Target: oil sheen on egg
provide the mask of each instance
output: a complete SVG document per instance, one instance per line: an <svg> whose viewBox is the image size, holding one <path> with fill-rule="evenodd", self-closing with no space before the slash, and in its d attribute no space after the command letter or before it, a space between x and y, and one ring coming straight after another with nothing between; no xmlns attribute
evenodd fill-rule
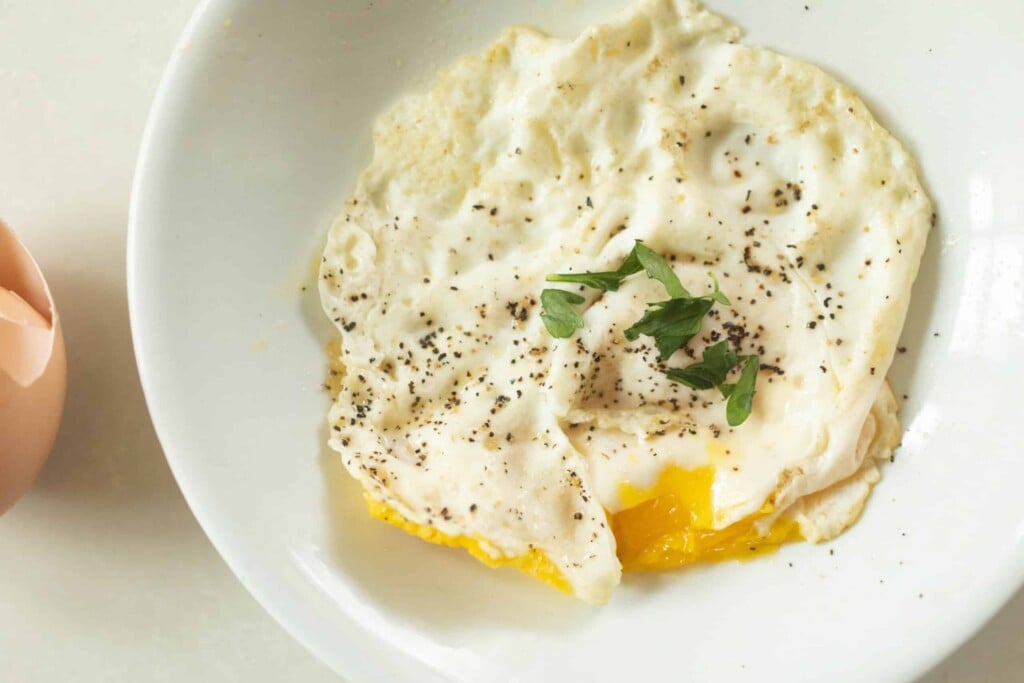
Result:
<svg viewBox="0 0 1024 683"><path fill-rule="evenodd" d="M530 28L512 28L482 54L465 58L442 73L430 91L405 97L375 123L375 155L330 233L319 273L323 307L340 331L330 443L365 490L371 514L431 542L464 548L490 566L512 565L588 602L604 603L625 570L668 569L699 561L751 557L789 541L831 539L855 521L900 435L895 402L885 382L934 213L909 155L845 86L812 65L739 42L738 28L687 0L642 0L572 40L554 39ZM707 292L712 272L732 303L715 307L698 336L666 363L681 367L721 338L762 361L750 419L729 428L720 396L667 381L648 336L629 343L622 333L663 293L658 282L636 275L613 294L582 288L584 327L569 339L552 339L540 319L539 296L548 273L615 270L639 239L664 256L690 292Z"/></svg>

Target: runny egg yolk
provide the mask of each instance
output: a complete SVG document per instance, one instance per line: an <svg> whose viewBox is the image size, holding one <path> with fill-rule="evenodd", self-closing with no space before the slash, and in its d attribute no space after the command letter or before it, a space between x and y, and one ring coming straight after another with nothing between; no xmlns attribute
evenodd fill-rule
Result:
<svg viewBox="0 0 1024 683"><path fill-rule="evenodd" d="M482 563L493 568L509 566L519 570L569 595L573 592L570 585L556 565L551 562L544 553L536 548L521 556L508 558L496 558L490 555L479 540L465 536L454 537L443 533L434 528L412 522L406 519L398 512L386 504L376 500L364 493L364 497L370 516L388 523L408 533L431 543L452 547L463 548Z"/></svg>
<svg viewBox="0 0 1024 683"><path fill-rule="evenodd" d="M782 543L801 540L798 523L790 520L776 520L765 536L758 532L754 524L773 510L768 503L757 513L722 529L714 529L712 490L715 469L709 466L687 471L673 466L663 471L653 487L644 491L627 482L620 485L619 494L624 508L610 516L612 529L617 542L617 553L624 570L630 571L670 569L695 563L736 559L746 559L775 551Z"/></svg>
<svg viewBox="0 0 1024 683"><path fill-rule="evenodd" d="M664 470L653 487L643 490L627 482L620 485L619 493L624 509L608 516L617 544L617 554L625 571L664 570L696 563L749 558L774 552L783 543L801 540L798 523L791 520L777 520L766 535L759 534L755 522L772 511L769 503L759 512L723 529L713 529L712 485L714 480L713 466L691 470L671 467ZM465 536L452 537L434 528L409 521L391 507L364 494L369 514L429 543L465 549L478 560L492 568L507 566L515 568L567 594L572 594L572 588L558 568L540 549L534 549L524 555L509 558L493 557L480 540Z"/></svg>

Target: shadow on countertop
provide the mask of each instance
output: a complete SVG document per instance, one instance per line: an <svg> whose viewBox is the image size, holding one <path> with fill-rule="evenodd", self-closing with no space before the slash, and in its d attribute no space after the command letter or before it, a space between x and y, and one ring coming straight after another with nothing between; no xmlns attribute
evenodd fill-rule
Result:
<svg viewBox="0 0 1024 683"><path fill-rule="evenodd" d="M64 326L68 356L68 390L61 430L54 449L29 496L57 500L64 504L115 508L119 515L127 508L160 505L183 500L167 465L148 414L136 368L129 323L124 268L111 272L90 268L90 264L110 262L112 253L119 255L117 262L124 263L124 232L98 221L101 229L84 222L76 240L62 245L63 263L46 263L46 273Z"/></svg>

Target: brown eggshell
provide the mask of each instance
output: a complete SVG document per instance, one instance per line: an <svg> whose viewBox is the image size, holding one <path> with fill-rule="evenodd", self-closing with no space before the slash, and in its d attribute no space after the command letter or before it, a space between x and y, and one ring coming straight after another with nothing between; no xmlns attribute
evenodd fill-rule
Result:
<svg viewBox="0 0 1024 683"><path fill-rule="evenodd" d="M0 220L0 514L7 510L28 489L40 470L55 441L63 407L66 384L66 356L59 318L49 290L35 261L9 228Z"/></svg>

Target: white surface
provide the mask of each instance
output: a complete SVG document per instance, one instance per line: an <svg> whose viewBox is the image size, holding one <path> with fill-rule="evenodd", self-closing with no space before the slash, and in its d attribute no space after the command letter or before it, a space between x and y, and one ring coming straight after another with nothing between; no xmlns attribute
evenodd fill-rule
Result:
<svg viewBox="0 0 1024 683"><path fill-rule="evenodd" d="M993 82L1010 82L1024 61L1017 37L1024 12L1015 0L991 3L985 14L964 14L958 1L922 5L878 0L787 7L748 0L716 0L713 6L741 20L754 40L814 59L850 82L919 157L942 219L927 252L903 342L912 349L893 368L896 392L908 394L905 443L856 528L827 548L799 543L762 562L696 568L679 575L632 577L605 609L589 610L513 573L486 572L464 556L429 546L366 519L357 489L322 445L326 328L313 291L300 292L323 235L364 159L366 129L382 106L441 62L487 42L502 26L527 19L562 32L593 22L619 2L441 2L309 0L284 12L272 0L212 0L193 24L158 101L141 157L132 214L129 279L136 348L153 418L179 483L215 545L254 594L302 641L358 681L396 680L481 681L665 678L677 673L713 680L904 680L925 670L979 627L1024 578L1024 501L1013 483L1024 477L1016 396L1024 371L1012 356L1024 334L1024 235L1019 166L1024 140L1005 134L1019 125L1020 95L978 86L975 75L984 71ZM669 659L680 643L690 643L684 663Z"/></svg>
<svg viewBox="0 0 1024 683"><path fill-rule="evenodd" d="M5 681L223 681L337 681L271 622L224 567L195 523L166 467L141 402L128 336L123 267L129 177L146 112L164 61L189 12L189 1L133 2L118 0L90 6L68 0L0 0L0 180L0 213L17 228L46 270L64 317L70 357L70 391L64 427L54 454L34 491L0 522L0 677ZM1018 643L1024 623L1024 597L1019 596L980 635L924 680L1015 682L1024 666ZM991 27L975 26L962 40L986 40L984 32L1002 24L1012 37L1010 17L994 17Z"/></svg>
<svg viewBox="0 0 1024 683"><path fill-rule="evenodd" d="M167 468L143 404L131 349L124 286L124 247L131 172L149 104L164 65L192 7L191 0L75 2L0 1L0 213L16 228L41 262L58 300L69 345L69 394L62 431L55 450L33 491L0 520L0 677L3 683L293 681L327 682L339 680L283 632L251 598L224 565L195 522Z"/></svg>

